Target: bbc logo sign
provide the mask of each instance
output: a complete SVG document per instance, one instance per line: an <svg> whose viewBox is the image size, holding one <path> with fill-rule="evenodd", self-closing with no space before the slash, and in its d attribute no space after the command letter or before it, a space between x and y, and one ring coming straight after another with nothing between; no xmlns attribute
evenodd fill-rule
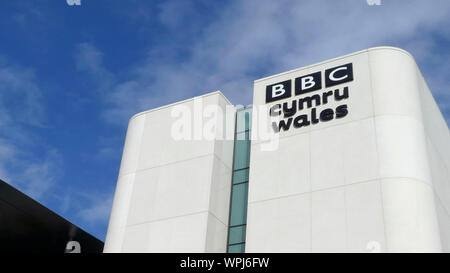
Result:
<svg viewBox="0 0 450 273"><path fill-rule="evenodd" d="M331 87L340 84L348 82L353 81L353 68L352 63L347 64L325 70L325 87ZM295 95L299 95L318 90L322 89L322 72L317 72L311 74L296 78L294 82L295 82ZM291 97L292 95L292 80L287 80L274 84L266 86L266 103L272 102Z"/></svg>

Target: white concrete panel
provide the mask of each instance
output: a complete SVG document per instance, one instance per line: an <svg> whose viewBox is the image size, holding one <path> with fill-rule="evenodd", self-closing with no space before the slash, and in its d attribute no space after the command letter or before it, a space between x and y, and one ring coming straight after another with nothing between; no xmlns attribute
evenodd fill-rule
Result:
<svg viewBox="0 0 450 273"><path fill-rule="evenodd" d="M234 140L216 140L215 142L214 153L217 157L228 169L232 169L233 157Z"/></svg>
<svg viewBox="0 0 450 273"><path fill-rule="evenodd" d="M122 252L204 252L206 242L207 212L180 217L177 217L164 220L131 226L127 228Z"/></svg>
<svg viewBox="0 0 450 273"><path fill-rule="evenodd" d="M122 252L122 245L123 245L126 228L127 227L116 227L108 226L108 230L107 233L103 250L104 253L118 253Z"/></svg>
<svg viewBox="0 0 450 273"><path fill-rule="evenodd" d="M203 96L194 98L177 104L163 107L143 113L146 118L144 131L141 146L141 151L139 159L138 170L141 170L206 155L214 152L215 142L216 137L212 139L204 132L210 132L209 128L215 128L208 125L212 120L216 121L217 116L213 115L209 116L208 107L212 106L220 108L219 99L223 96L219 93L215 92ZM174 109L178 109L187 119L192 121L190 128L189 138L180 139L173 136L172 129L175 123L180 120L180 117L173 114ZM212 133L221 133L225 130L222 128ZM216 125L226 125L221 123ZM200 116L200 119L195 118Z"/></svg>
<svg viewBox="0 0 450 273"><path fill-rule="evenodd" d="M375 130L373 119L368 119L352 122L324 129L311 132L311 178L312 190L317 190L346 185L363 181L373 180L378 178L378 158L376 146Z"/></svg>
<svg viewBox="0 0 450 273"><path fill-rule="evenodd" d="M345 185L345 172L343 172L345 164L343 150L343 137L341 136L344 131L343 126L335 126L333 127L311 132L311 186L313 190L325 189L328 188Z"/></svg>
<svg viewBox="0 0 450 273"><path fill-rule="evenodd" d="M312 193L312 252L345 252L347 249L346 212L345 201L345 188L342 187L315 192Z"/></svg>
<svg viewBox="0 0 450 273"><path fill-rule="evenodd" d="M396 48L386 47L369 49L370 71L375 111L375 115L405 115L416 119L422 121L419 91L420 87L420 78L414 58L410 54L403 50Z"/></svg>
<svg viewBox="0 0 450 273"><path fill-rule="evenodd" d="M442 203L439 199L439 198L435 196L436 207L438 218L439 228L442 247L443 252L450 253L450 232L449 234L450 228L450 215L449 215L447 210L443 207Z"/></svg>
<svg viewBox="0 0 450 273"><path fill-rule="evenodd" d="M150 232L148 252L205 252L208 213L198 213L200 214L189 215L181 217L177 217L162 221L153 222L149 224Z"/></svg>
<svg viewBox="0 0 450 273"><path fill-rule="evenodd" d="M214 253L225 253L227 250L227 246L226 239L227 241L228 230L227 225L222 222L218 219L211 213L208 216L208 221L206 239L206 246L205 252Z"/></svg>
<svg viewBox="0 0 450 273"><path fill-rule="evenodd" d="M310 183L310 164L309 160L310 154L309 134L307 133L281 139L277 150L271 151L262 150L261 144L256 144L251 146L250 171L249 198L249 202L259 201L269 199L290 195L308 192L311 190Z"/></svg>
<svg viewBox="0 0 450 273"><path fill-rule="evenodd" d="M132 172L131 174L120 176L117 183L111 212L109 222L108 229L105 242L104 252L120 252L123 240L124 230L127 224L127 219L130 207L131 200L135 176Z"/></svg>
<svg viewBox="0 0 450 273"><path fill-rule="evenodd" d="M141 142L144 129L145 121L145 116L138 116L130 119L129 123L125 142L123 152L119 175L126 175L124 174L135 172L137 168L141 145Z"/></svg>
<svg viewBox="0 0 450 273"><path fill-rule="evenodd" d="M229 216L230 202L231 187L232 173L230 169L220 160L216 157L214 157L214 163L211 176L211 188L209 200L209 210L217 219L223 223L227 224Z"/></svg>
<svg viewBox="0 0 450 273"><path fill-rule="evenodd" d="M441 156L441 153L439 153L437 148L431 143L430 139L427 138L427 146L428 158L431 172L433 187L435 189L435 193L441 200L443 205L447 211L450 211L450 176L446 167L445 162Z"/></svg>
<svg viewBox="0 0 450 273"><path fill-rule="evenodd" d="M421 123L415 119L405 116L381 116L375 118L377 137L377 143L379 155L380 173L380 178L401 177L406 177L416 179L427 183L431 183L431 176L428 164L426 145L426 140L423 127Z"/></svg>
<svg viewBox="0 0 450 273"><path fill-rule="evenodd" d="M420 93L421 97L423 118L423 123L427 136L435 147L439 147L438 151L440 159L445 164L447 169L450 170L450 131L447 125L447 123L431 93L427 85L422 78L422 88Z"/></svg>
<svg viewBox="0 0 450 273"><path fill-rule="evenodd" d="M232 169L233 159L234 140L235 126L236 110L234 106L222 95L218 96L218 104L224 112L222 118L218 115L218 124L222 124L222 126L217 126L217 137L215 141L214 153L228 168Z"/></svg>
<svg viewBox="0 0 450 273"><path fill-rule="evenodd" d="M387 252L441 252L441 244L433 191L430 186L422 182L416 180L405 178L381 179L386 233Z"/></svg>
<svg viewBox="0 0 450 273"><path fill-rule="evenodd" d="M123 227L127 225L127 219L132 199L132 194L134 186L135 172L130 174L119 177L116 187L110 219L109 226L112 227Z"/></svg>
<svg viewBox="0 0 450 273"><path fill-rule="evenodd" d="M379 169L377 147L375 125L373 118L363 120L349 123L342 126L343 130L341 137L343 141L342 141L345 177L345 180L347 185L364 181L373 180L379 178Z"/></svg>
<svg viewBox="0 0 450 273"><path fill-rule="evenodd" d="M142 141L138 170L142 170L154 167L202 156L212 153L214 150L214 141L202 140L196 140L192 139L188 140L175 140L171 135L172 124L178 119L171 117L171 109L170 107L146 114L146 123L143 136L144 141ZM187 106L193 112L193 102L188 102L182 106Z"/></svg>
<svg viewBox="0 0 450 273"><path fill-rule="evenodd" d="M150 221L205 211L209 210L209 203L214 155L189 160L150 169L136 173L136 177L128 220L128 226ZM200 166L202 171L198 171Z"/></svg>
<svg viewBox="0 0 450 273"><path fill-rule="evenodd" d="M383 209L381 191L381 186L379 181L373 181L355 184L345 188L346 219L347 223L347 252L382 252L386 251L385 234L384 230Z"/></svg>
<svg viewBox="0 0 450 273"><path fill-rule="evenodd" d="M128 253L144 253L149 251L149 241L150 233L149 224L141 224L132 226L126 228L122 246L121 252Z"/></svg>
<svg viewBox="0 0 450 273"><path fill-rule="evenodd" d="M310 194L302 194L294 196L253 203L250 203L248 209L246 243L246 252L311 252L311 210L310 205L311 203Z"/></svg>

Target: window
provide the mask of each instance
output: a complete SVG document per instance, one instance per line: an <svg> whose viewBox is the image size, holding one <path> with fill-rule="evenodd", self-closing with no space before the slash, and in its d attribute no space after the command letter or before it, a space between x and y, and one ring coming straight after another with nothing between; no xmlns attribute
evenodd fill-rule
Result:
<svg viewBox="0 0 450 273"><path fill-rule="evenodd" d="M250 139L251 131L251 108L244 108L236 112L236 127L234 151L233 170L231 196L230 210L227 251L230 253L241 253L245 252L246 223L247 215L248 193L249 168L250 158L250 147L251 143Z"/></svg>

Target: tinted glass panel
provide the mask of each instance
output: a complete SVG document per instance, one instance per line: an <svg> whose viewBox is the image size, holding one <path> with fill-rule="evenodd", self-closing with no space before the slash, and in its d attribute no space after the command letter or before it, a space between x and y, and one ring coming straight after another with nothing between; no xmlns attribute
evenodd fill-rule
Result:
<svg viewBox="0 0 450 273"><path fill-rule="evenodd" d="M231 253L244 253L245 249L245 244L241 244L237 245L233 245L228 247L228 252Z"/></svg>
<svg viewBox="0 0 450 273"><path fill-rule="evenodd" d="M251 113L251 109L252 108L248 109L237 112L236 131L237 133L252 129L251 128L251 118L252 120Z"/></svg>
<svg viewBox="0 0 450 273"><path fill-rule="evenodd" d="M238 169L247 168L249 165L250 149L250 142L249 138L250 136L250 132L245 132L241 133L238 133L236 136L235 150L234 161L234 170Z"/></svg>
<svg viewBox="0 0 450 273"><path fill-rule="evenodd" d="M232 244L241 243L245 242L246 228L246 226L237 226L239 227L234 227L230 228L229 235L229 242L227 243Z"/></svg>
<svg viewBox="0 0 450 273"><path fill-rule="evenodd" d="M247 209L248 184L249 183L246 183L242 184L234 185L232 189L232 203L231 207L230 226L241 225L246 223Z"/></svg>
<svg viewBox="0 0 450 273"><path fill-rule="evenodd" d="M248 181L249 173L249 169L245 169L243 170L235 171L233 175L233 184L239 183L246 182Z"/></svg>

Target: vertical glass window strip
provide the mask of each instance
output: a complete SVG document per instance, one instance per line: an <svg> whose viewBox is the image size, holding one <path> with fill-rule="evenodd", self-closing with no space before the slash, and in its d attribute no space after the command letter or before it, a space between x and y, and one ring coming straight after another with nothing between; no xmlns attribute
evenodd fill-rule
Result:
<svg viewBox="0 0 450 273"><path fill-rule="evenodd" d="M234 170L244 169L249 167L250 147L250 131L244 131L246 132L237 133L235 137L235 141L234 162Z"/></svg>
<svg viewBox="0 0 450 273"><path fill-rule="evenodd" d="M252 109L250 108L245 108L243 109L242 109L237 112L236 121L236 133L238 133L250 130L251 128L251 117Z"/></svg>
<svg viewBox="0 0 450 273"><path fill-rule="evenodd" d="M247 208L248 185L248 183L237 184L233 185L232 190L231 206L230 219L230 227L238 226L246 224Z"/></svg>
<svg viewBox="0 0 450 273"><path fill-rule="evenodd" d="M247 215L248 188L250 153L251 117L251 108L244 108L236 112L236 127L234 151L233 173L231 195L230 211L227 252L231 253L241 253L245 252L246 221Z"/></svg>

